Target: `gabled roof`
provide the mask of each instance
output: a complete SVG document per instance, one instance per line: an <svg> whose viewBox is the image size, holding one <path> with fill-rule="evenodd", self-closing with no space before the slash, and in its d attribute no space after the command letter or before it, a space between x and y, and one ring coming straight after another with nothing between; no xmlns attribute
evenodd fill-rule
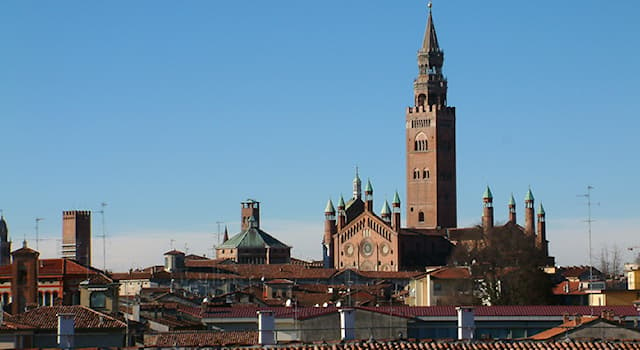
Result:
<svg viewBox="0 0 640 350"><path fill-rule="evenodd" d="M169 348L180 347L198 348L207 347L216 347L234 345L253 345L258 343L258 331L214 331L208 330L206 331L177 331L165 333L161 333L155 336L145 337L145 347Z"/></svg>
<svg viewBox="0 0 640 350"><path fill-rule="evenodd" d="M90 267L85 266L71 259L55 258L57 259L38 259L38 274L39 278L47 278L61 276L75 276L82 277L80 276L103 275L106 279L106 277L100 270ZM8 265L0 266L0 279L11 278L11 264Z"/></svg>
<svg viewBox="0 0 640 350"><path fill-rule="evenodd" d="M289 246L260 229L255 227L250 227L245 230L235 235L228 240L221 244L218 248L289 248Z"/></svg>
<svg viewBox="0 0 640 350"><path fill-rule="evenodd" d="M74 306L59 306L41 307L19 314L8 317L7 321L25 325L41 329L57 329L58 325L58 314L74 314L75 329L122 329L126 328L125 323L105 314L96 311L84 306L76 305Z"/></svg>
<svg viewBox="0 0 640 350"><path fill-rule="evenodd" d="M467 279L471 278L471 273L469 268L463 267L445 267L434 271L430 273L432 277L440 279Z"/></svg>

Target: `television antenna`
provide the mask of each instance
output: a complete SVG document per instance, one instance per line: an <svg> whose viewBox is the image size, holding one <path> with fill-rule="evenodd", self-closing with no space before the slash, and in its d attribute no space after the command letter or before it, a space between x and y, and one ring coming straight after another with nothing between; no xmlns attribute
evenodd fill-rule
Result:
<svg viewBox="0 0 640 350"><path fill-rule="evenodd" d="M99 205L101 205L101 210L97 212L101 214L102 233L99 237L103 238L102 239L103 257L103 272L106 271L106 240L105 219L105 208L108 204L105 202L103 202Z"/></svg>
<svg viewBox="0 0 640 350"><path fill-rule="evenodd" d="M36 250L39 251L39 240L40 242L39 233L39 222L43 220L44 220L44 218L36 217L35 220L35 230L36 238L35 236L36 246Z"/></svg>
<svg viewBox="0 0 640 350"><path fill-rule="evenodd" d="M222 221L216 221L217 227L217 242L218 246L221 242L220 243L221 228L221 224L222 224L226 223Z"/></svg>
<svg viewBox="0 0 640 350"><path fill-rule="evenodd" d="M589 267L589 288L591 288L591 284L593 280L593 273L592 250L592 224L595 220L592 219L592 210L591 191L595 188L589 184L587 187L587 193L585 194L578 195L578 197L583 197L587 199L588 214L587 219L583 221L586 222L588 226L588 245Z"/></svg>

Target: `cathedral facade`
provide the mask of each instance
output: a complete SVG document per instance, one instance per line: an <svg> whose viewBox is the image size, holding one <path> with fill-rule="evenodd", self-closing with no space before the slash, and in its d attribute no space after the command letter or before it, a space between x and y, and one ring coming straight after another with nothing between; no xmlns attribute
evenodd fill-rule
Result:
<svg viewBox="0 0 640 350"><path fill-rule="evenodd" d="M326 204L324 233L322 244L324 266L340 269L352 268L367 271L392 271L422 269L426 266L445 266L455 244L468 246L480 244L494 228L493 207L493 198L488 187L483 198L482 226L457 229L456 156L456 108L447 104L447 81L443 74L444 54L439 45L430 5L423 42L417 54L418 74L413 85L414 103L406 111L406 227L401 227L401 201L397 191L391 205L385 200L379 213L374 212L372 183L368 180L363 194L361 189L362 183L357 170L353 183L353 195L346 203L341 195L336 209L331 199ZM548 243L546 239L545 215L541 205L537 219L538 234L535 233L536 219L533 204L533 196L530 190L525 198L525 227L516 224L514 199L509 203L510 217L506 225L521 234L535 237L535 245L548 256Z"/></svg>

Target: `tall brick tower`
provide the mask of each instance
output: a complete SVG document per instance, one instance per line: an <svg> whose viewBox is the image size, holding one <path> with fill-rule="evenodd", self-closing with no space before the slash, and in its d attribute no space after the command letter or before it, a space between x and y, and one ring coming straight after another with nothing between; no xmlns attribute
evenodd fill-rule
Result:
<svg viewBox="0 0 640 350"><path fill-rule="evenodd" d="M428 228L441 227L448 228L457 227L456 177L455 107L447 106L447 81L442 72L444 55L439 46L432 16L430 3L428 21L422 46L418 52L419 75L414 82L414 107L407 107L406 124L407 227L412 228Z"/></svg>
<svg viewBox="0 0 640 350"><path fill-rule="evenodd" d="M0 214L0 266L9 265L11 262L11 256L10 252L11 248L11 242L8 237L8 227L3 215Z"/></svg>
<svg viewBox="0 0 640 350"><path fill-rule="evenodd" d="M39 253L27 247L27 243L25 240L22 247L12 253L13 260L12 267L11 291L12 293L12 314L23 313L28 306L38 306L38 292L37 288L38 274L38 261Z"/></svg>
<svg viewBox="0 0 640 350"><path fill-rule="evenodd" d="M86 211L75 210L73 211L63 211L63 230L62 253L63 258L73 259L86 266L91 266L91 211Z"/></svg>

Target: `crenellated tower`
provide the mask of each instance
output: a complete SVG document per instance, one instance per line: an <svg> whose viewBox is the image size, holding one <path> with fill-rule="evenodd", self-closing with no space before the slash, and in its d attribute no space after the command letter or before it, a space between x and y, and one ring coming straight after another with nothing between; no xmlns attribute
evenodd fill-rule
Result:
<svg viewBox="0 0 640 350"><path fill-rule="evenodd" d="M0 266L8 265L11 264L11 242L9 239L8 231L8 227L3 215L4 214L0 214Z"/></svg>
<svg viewBox="0 0 640 350"><path fill-rule="evenodd" d="M447 81L442 72L444 54L439 45L432 16L431 5L429 3L429 14L423 43L417 55L419 72L414 82L414 105L407 108L406 119L406 148L407 160L406 164L407 200L407 227L412 228L432 228L436 227L451 228L457 226L456 169L455 107L447 106Z"/></svg>

